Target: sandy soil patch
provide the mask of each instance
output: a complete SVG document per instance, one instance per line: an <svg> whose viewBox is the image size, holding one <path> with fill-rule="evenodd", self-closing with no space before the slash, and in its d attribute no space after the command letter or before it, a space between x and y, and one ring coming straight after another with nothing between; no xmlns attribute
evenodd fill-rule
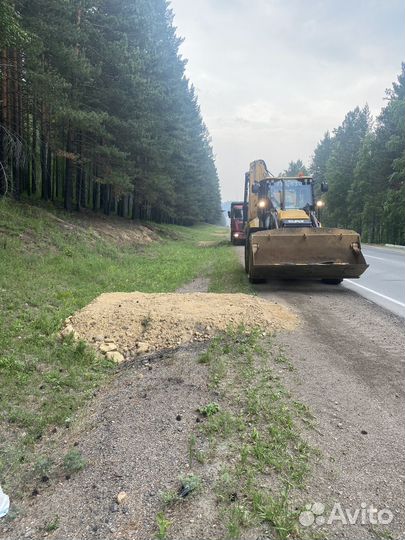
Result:
<svg viewBox="0 0 405 540"><path fill-rule="evenodd" d="M184 285L176 290L177 293L190 293L203 292L207 292L210 284L210 280L208 278L200 276L185 285Z"/></svg>
<svg viewBox="0 0 405 540"><path fill-rule="evenodd" d="M165 293L151 294L134 292L132 293L106 293L99 296L91 303L68 319L62 334L73 332L77 339L83 339L109 358L119 363L135 354L143 354L158 350L171 349L195 341L204 341L231 325L237 326L243 323L247 327L260 326L264 332L270 333L280 329L291 329L297 324L297 317L293 312L282 306L250 295L239 294L189 293Z"/></svg>
<svg viewBox="0 0 405 540"><path fill-rule="evenodd" d="M199 241L197 244L198 247L203 248L214 247L220 245L220 241Z"/></svg>

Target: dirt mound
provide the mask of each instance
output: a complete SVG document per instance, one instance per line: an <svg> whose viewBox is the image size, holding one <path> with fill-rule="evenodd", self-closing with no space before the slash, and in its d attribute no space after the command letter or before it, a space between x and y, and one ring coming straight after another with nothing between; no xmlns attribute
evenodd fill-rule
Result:
<svg viewBox="0 0 405 540"><path fill-rule="evenodd" d="M120 363L126 357L179 346L191 341L203 341L210 338L221 330L225 330L230 324L236 326L242 323L247 327L260 326L266 333L279 329L290 329L294 327L297 319L295 315L284 307L250 295L237 294L192 293L188 294L167 293L151 294L134 292L132 293L106 293L99 296L91 303L68 319L62 334L73 332L76 338L85 340L112 360Z"/></svg>

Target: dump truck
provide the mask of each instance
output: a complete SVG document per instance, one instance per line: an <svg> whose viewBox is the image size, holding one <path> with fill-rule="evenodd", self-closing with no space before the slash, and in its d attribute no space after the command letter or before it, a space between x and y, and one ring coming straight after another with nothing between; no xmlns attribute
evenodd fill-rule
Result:
<svg viewBox="0 0 405 540"><path fill-rule="evenodd" d="M231 202L231 208L228 212L228 216L230 219L230 227L231 231L230 236L230 240L234 245L239 244L244 244L245 240L245 235L243 217L243 212L244 202L243 201L239 202Z"/></svg>
<svg viewBox="0 0 405 540"><path fill-rule="evenodd" d="M269 278L290 279L319 279L330 284L340 284L344 278L358 278L368 267L361 250L360 236L356 231L334 228L323 228L317 216L313 177L302 174L292 177L281 176L275 177L267 169L266 164L262 159L251 162L249 170L245 175L244 204L245 254L245 269L251 283L262 282ZM327 183L321 182L321 192L327 192Z"/></svg>

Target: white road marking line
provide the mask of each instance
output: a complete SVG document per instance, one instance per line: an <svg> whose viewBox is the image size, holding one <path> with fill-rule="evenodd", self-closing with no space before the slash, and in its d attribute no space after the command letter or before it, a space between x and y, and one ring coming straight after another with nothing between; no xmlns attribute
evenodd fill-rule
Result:
<svg viewBox="0 0 405 540"><path fill-rule="evenodd" d="M385 258L383 258L368 254L367 252L364 252L366 259L369 258L376 259L384 262L390 264L396 265L405 266L403 261L399 261Z"/></svg>
<svg viewBox="0 0 405 540"><path fill-rule="evenodd" d="M353 280L346 279L345 281L374 294L376 295L392 302L403 307L405 307L405 303L403 303L385 295L377 292L369 288L352 281Z"/></svg>
<svg viewBox="0 0 405 540"><path fill-rule="evenodd" d="M386 259L379 257L374 256L367 253L365 253L365 255L367 258L371 258L386 262L387 262L387 259Z"/></svg>

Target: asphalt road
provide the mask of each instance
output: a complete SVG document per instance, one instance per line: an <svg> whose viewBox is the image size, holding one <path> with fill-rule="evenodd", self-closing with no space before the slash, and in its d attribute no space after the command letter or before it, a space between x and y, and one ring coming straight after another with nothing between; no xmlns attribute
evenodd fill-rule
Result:
<svg viewBox="0 0 405 540"><path fill-rule="evenodd" d="M338 292L344 293L346 289L358 294L393 313L405 318L405 249L363 245L362 249L369 267L359 279L345 279L341 285L332 287ZM329 291L331 286L325 285L320 282L310 282L300 281L292 282L276 280L268 281L270 288L277 291L299 289L320 293ZM239 255L243 265L243 248L239 248Z"/></svg>
<svg viewBox="0 0 405 540"><path fill-rule="evenodd" d="M349 279L344 280L343 286L361 295L371 301L400 316L405 317L405 249L370 246L363 245L362 249L367 262L370 265L366 272L358 279L351 280Z"/></svg>

